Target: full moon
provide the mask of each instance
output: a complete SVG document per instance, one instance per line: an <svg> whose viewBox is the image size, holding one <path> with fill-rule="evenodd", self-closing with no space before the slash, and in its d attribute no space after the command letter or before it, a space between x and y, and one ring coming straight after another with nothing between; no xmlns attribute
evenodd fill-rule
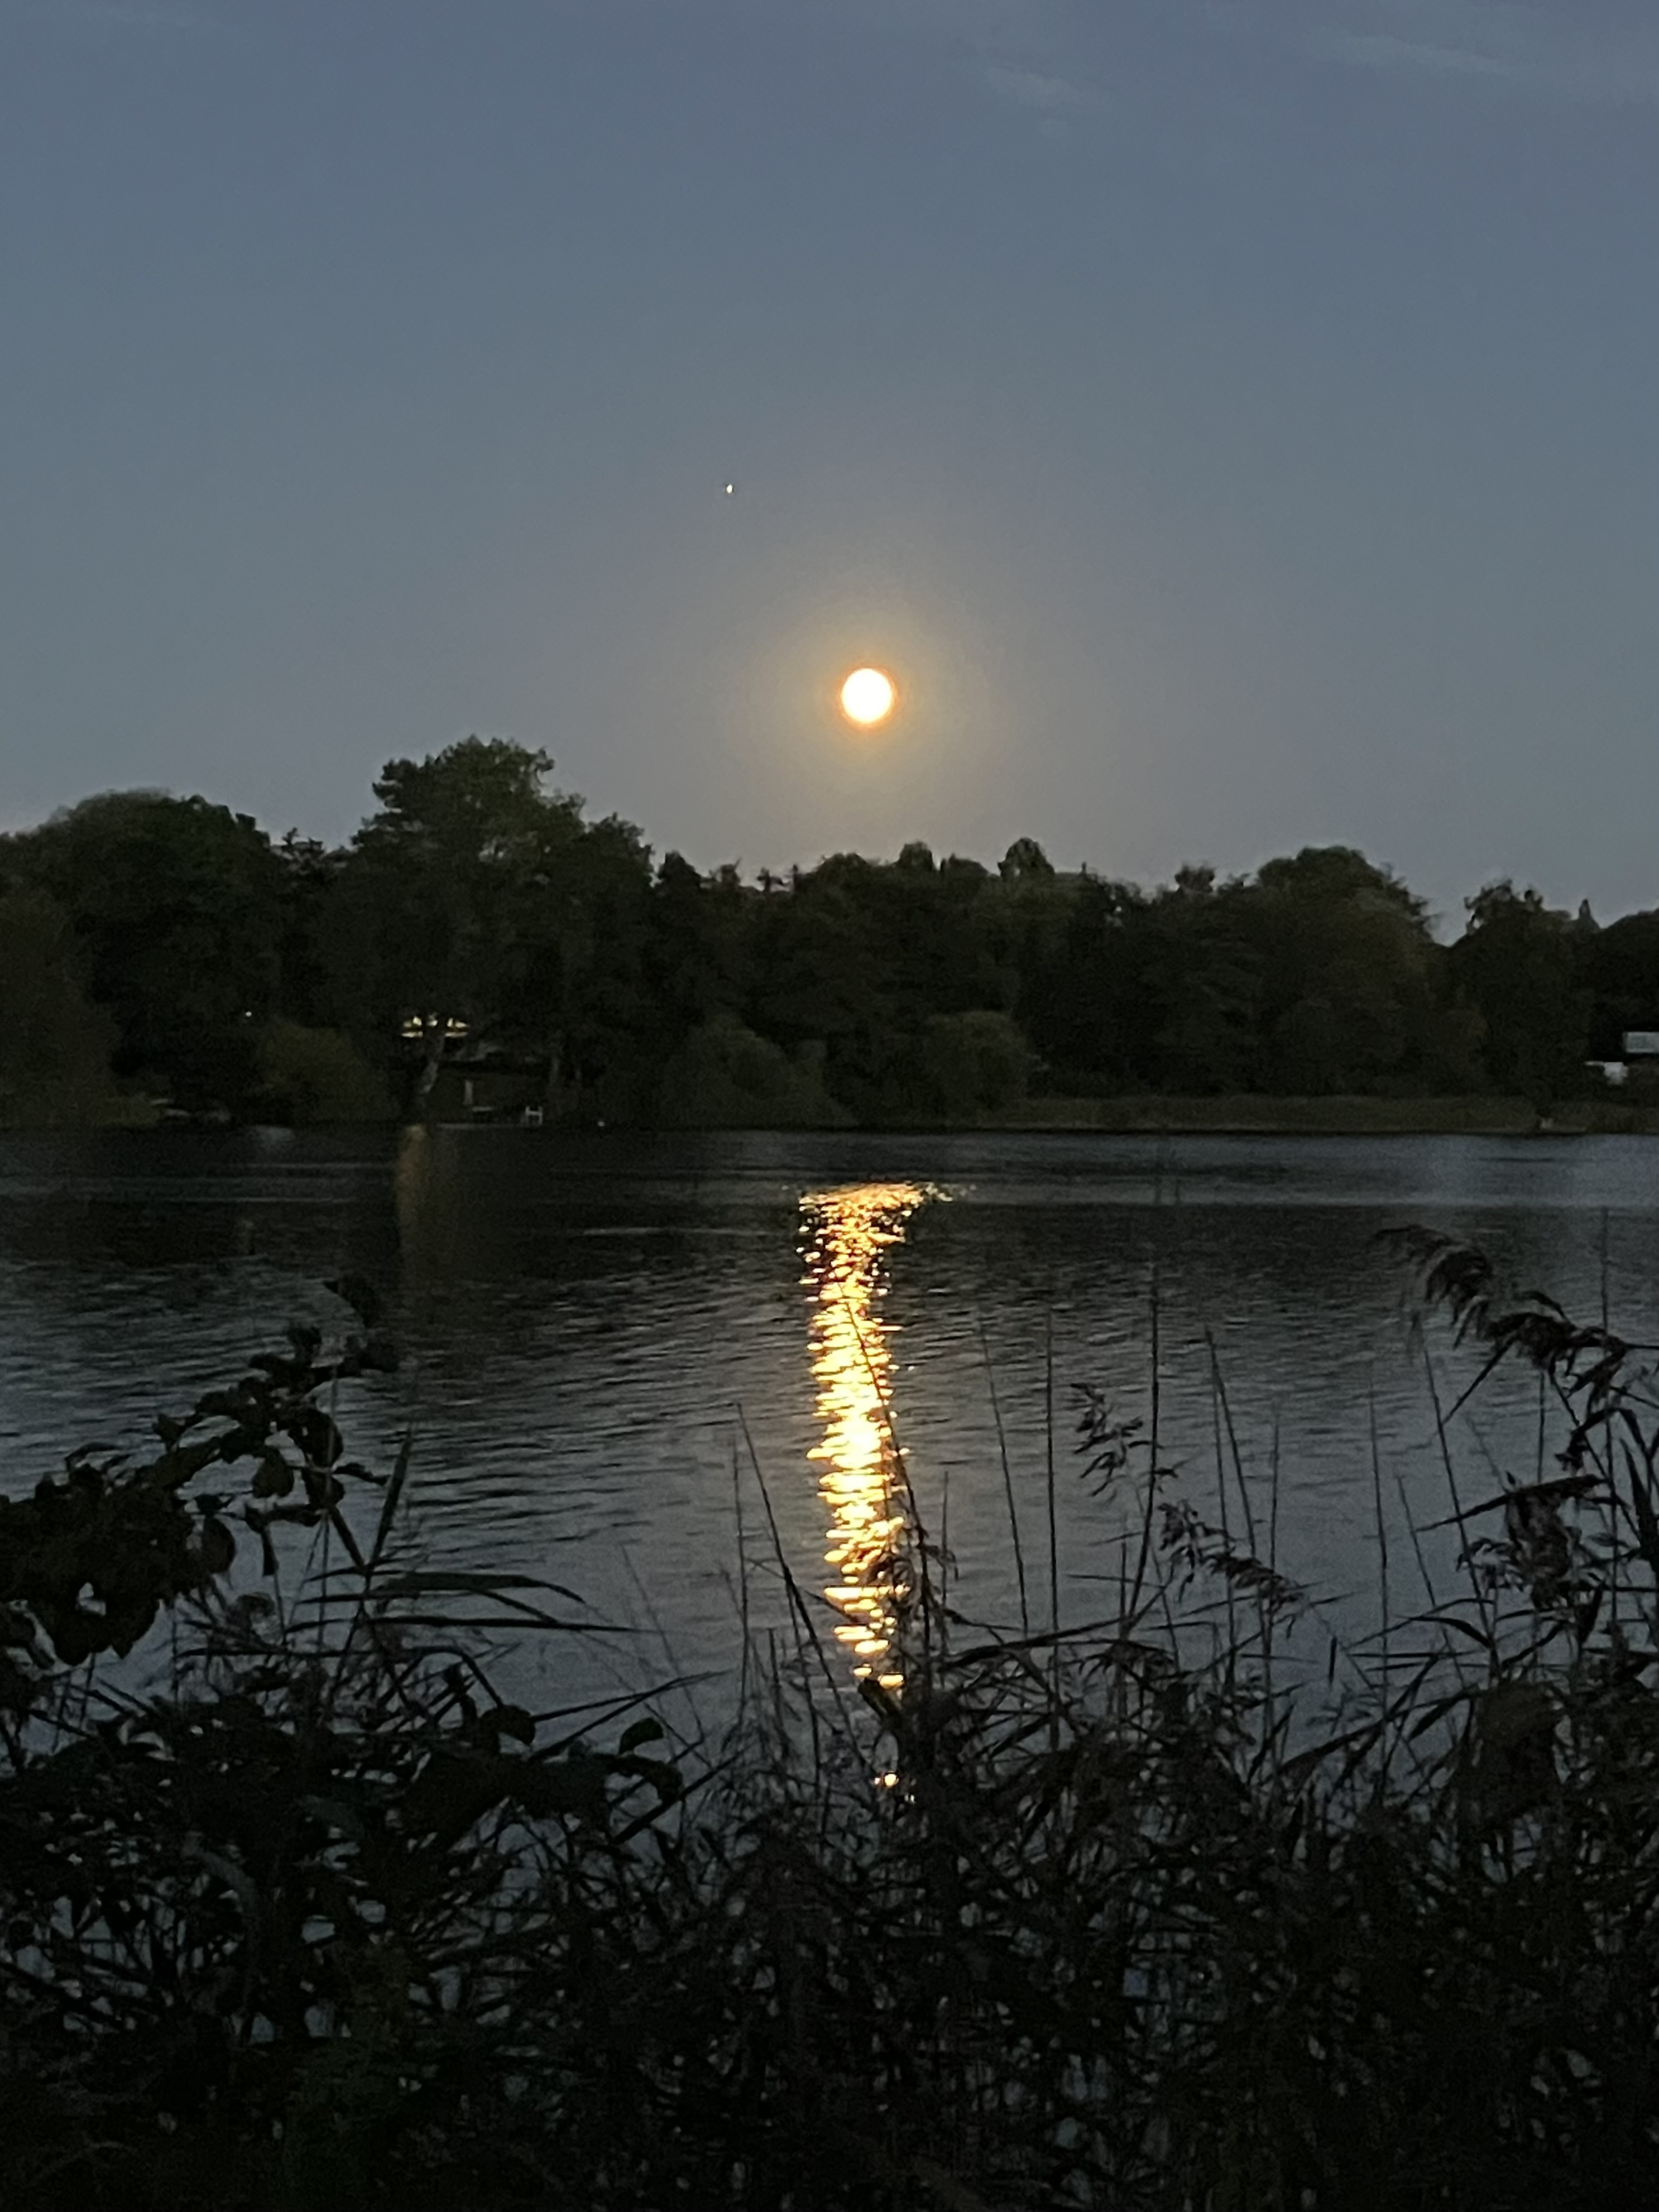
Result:
<svg viewBox="0 0 1659 2212"><path fill-rule="evenodd" d="M883 671L866 665L855 670L844 679L840 696L843 711L853 722L869 727L884 720L892 711L896 698L895 684Z"/></svg>

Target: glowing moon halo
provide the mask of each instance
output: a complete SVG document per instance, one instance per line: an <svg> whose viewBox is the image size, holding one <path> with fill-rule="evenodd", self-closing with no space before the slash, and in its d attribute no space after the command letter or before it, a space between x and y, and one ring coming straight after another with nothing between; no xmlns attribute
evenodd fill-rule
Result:
<svg viewBox="0 0 1659 2212"><path fill-rule="evenodd" d="M846 678L840 692L842 708L851 721L868 728L885 720L893 710L896 696L894 683L882 670L865 665L854 670Z"/></svg>

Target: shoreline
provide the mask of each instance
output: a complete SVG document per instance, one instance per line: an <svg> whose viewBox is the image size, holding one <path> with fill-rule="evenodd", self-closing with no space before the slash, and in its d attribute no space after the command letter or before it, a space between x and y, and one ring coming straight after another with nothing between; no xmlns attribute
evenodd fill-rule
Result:
<svg viewBox="0 0 1659 2212"><path fill-rule="evenodd" d="M832 1124L740 1121L690 1125L612 1123L617 1133L738 1133L749 1130L918 1136L981 1133L1146 1136L1268 1136L1560 1138L1591 1136L1659 1136L1659 1103L1582 1099L1565 1103L1544 1120L1526 1100L1488 1096L1393 1098L1346 1095L1297 1098L1252 1094L1198 1097L1157 1094L1101 1097L1036 1097L999 1112L962 1120L913 1120ZM0 1135L95 1133L118 1130L272 1128L356 1130L417 1126L450 1128L519 1126L518 1113L500 1109L469 1115L436 1114L413 1121L264 1122L169 1116L146 1121L129 1114L76 1121L0 1121ZM604 1124L548 1123L547 1134L591 1133Z"/></svg>
<svg viewBox="0 0 1659 2212"><path fill-rule="evenodd" d="M1659 1106L1591 1099L1565 1102L1544 1121L1525 1099L1486 1097L1382 1098L1359 1096L1294 1098L1243 1094L1212 1097L1166 1096L1030 1099L1005 1115L983 1119L975 1126L1020 1133L1163 1135L1270 1135L1557 1137L1597 1135L1659 1136Z"/></svg>

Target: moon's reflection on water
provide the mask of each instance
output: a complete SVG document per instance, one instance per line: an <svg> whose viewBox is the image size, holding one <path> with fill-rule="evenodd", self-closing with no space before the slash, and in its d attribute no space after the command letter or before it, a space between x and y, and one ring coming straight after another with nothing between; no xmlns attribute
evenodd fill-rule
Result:
<svg viewBox="0 0 1659 2212"><path fill-rule="evenodd" d="M887 1688L901 1686L893 1646L905 1595L908 1547L902 1458L890 1416L894 1328L882 1317L887 1250L903 1241L908 1223L931 1194L920 1184L884 1182L855 1184L805 1194L801 1201L805 1286L811 1297L811 1358L821 1440L809 1454L819 1468L819 1492L830 1515L825 1559L833 1577L824 1594L842 1618L833 1632L854 1661L855 1675L873 1675Z"/></svg>

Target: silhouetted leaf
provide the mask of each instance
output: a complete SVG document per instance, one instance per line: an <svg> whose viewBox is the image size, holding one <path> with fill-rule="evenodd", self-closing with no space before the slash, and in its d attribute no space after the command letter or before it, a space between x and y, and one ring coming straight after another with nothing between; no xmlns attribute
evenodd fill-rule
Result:
<svg viewBox="0 0 1659 2212"><path fill-rule="evenodd" d="M292 1490L295 1480L294 1470L281 1454L273 1451L264 1454L252 1485L254 1497L262 1498L288 1495Z"/></svg>
<svg viewBox="0 0 1659 2212"><path fill-rule="evenodd" d="M234 1561L235 1544L233 1534L222 1521L216 1517L208 1519L203 1523L199 1540L202 1561L208 1573L217 1576L227 1572Z"/></svg>
<svg viewBox="0 0 1659 2212"><path fill-rule="evenodd" d="M383 1302L374 1285L361 1273L349 1271L337 1277L325 1279L325 1287L351 1307L366 1328L372 1330L377 1327L384 1311Z"/></svg>

